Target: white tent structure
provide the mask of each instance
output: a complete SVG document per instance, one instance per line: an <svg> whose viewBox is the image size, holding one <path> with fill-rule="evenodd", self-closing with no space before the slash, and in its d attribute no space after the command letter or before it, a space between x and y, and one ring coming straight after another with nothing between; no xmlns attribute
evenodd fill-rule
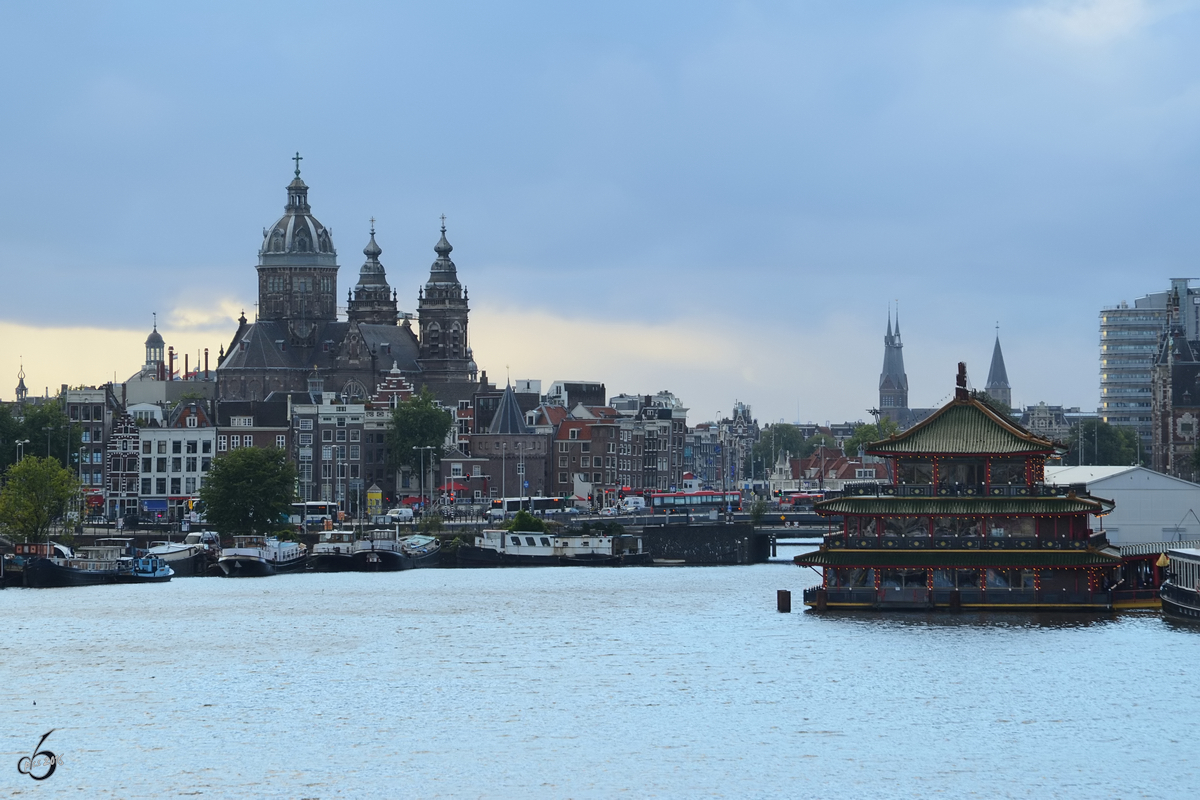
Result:
<svg viewBox="0 0 1200 800"><path fill-rule="evenodd" d="M1046 466L1045 483L1059 486L1084 485L1090 495L1116 501L1115 511L1099 520L1111 544L1126 545L1147 542L1174 542L1200 539L1200 485L1137 466Z"/></svg>

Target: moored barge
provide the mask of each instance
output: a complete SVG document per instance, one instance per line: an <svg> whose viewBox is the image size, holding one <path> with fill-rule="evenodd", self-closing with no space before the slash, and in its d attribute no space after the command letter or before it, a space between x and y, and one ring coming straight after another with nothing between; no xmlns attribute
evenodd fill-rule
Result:
<svg viewBox="0 0 1200 800"><path fill-rule="evenodd" d="M1200 625L1200 549L1181 548L1167 551L1170 572L1160 588L1163 617L1170 619Z"/></svg>

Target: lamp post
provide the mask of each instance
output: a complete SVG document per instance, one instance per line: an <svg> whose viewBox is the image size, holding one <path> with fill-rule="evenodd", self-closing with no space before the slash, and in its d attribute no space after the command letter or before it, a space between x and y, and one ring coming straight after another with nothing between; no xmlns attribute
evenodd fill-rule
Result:
<svg viewBox="0 0 1200 800"><path fill-rule="evenodd" d="M422 504L424 507L424 484L425 480L424 467L424 455L425 451L431 451L435 449L433 446L413 446L412 449L416 451L420 451L420 465L421 473L419 479L419 487L422 497ZM430 480L432 483L432 452L430 452Z"/></svg>
<svg viewBox="0 0 1200 800"><path fill-rule="evenodd" d="M25 439L23 440L19 440L15 442L17 450L17 460L19 461L23 459L24 455L24 446L30 443L31 440Z"/></svg>

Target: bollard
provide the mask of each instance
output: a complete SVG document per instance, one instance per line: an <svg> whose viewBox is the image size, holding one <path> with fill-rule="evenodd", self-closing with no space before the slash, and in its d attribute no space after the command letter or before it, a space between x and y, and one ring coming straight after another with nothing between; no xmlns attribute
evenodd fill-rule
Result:
<svg viewBox="0 0 1200 800"><path fill-rule="evenodd" d="M815 609L819 612L825 612L827 608L828 597L826 588L821 587L816 590L815 604Z"/></svg>
<svg viewBox="0 0 1200 800"><path fill-rule="evenodd" d="M950 593L949 607L951 612L961 612L961 596L960 591L956 589Z"/></svg>
<svg viewBox="0 0 1200 800"><path fill-rule="evenodd" d="M779 613L791 613L791 593L787 590L777 590L777 608Z"/></svg>

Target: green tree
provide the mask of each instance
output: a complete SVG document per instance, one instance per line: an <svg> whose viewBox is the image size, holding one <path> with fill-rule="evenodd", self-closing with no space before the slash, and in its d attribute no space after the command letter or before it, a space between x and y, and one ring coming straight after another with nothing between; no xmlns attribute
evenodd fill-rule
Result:
<svg viewBox="0 0 1200 800"><path fill-rule="evenodd" d="M765 478L770 472L777 459L780 452L799 456L805 445L803 434L799 427L784 422L766 426L760 431L758 439L747 454L746 473Z"/></svg>
<svg viewBox="0 0 1200 800"><path fill-rule="evenodd" d="M864 423L856 426L851 437L845 441L843 448L848 457L856 457L860 447L886 439L900 430L898 423L887 417L881 417L878 423Z"/></svg>
<svg viewBox="0 0 1200 800"><path fill-rule="evenodd" d="M58 460L60 464L75 472L81 439L81 428L78 422L69 422L57 399L35 405L26 403L21 417L16 416L13 405L0 405L0 469L5 469L16 461L17 450L16 443L27 439L22 451L27 455L46 455L49 444L49 456Z"/></svg>
<svg viewBox="0 0 1200 800"><path fill-rule="evenodd" d="M26 456L22 461L9 467L5 474L5 485L0 494L0 522L17 541L36 542L47 539L54 520L62 517L68 505L77 495L79 487L71 471L63 467L56 459L33 456Z"/></svg>
<svg viewBox="0 0 1200 800"><path fill-rule="evenodd" d="M1111 425L1102 421L1089 420L1073 425L1068 438L1069 451L1063 460L1064 465L1110 465L1127 466L1136 463L1138 454L1137 432L1129 428Z"/></svg>
<svg viewBox="0 0 1200 800"><path fill-rule="evenodd" d="M504 527L505 530L517 531L540 532L546 532L546 527L543 520L534 516L527 511L521 509L514 516Z"/></svg>
<svg viewBox="0 0 1200 800"><path fill-rule="evenodd" d="M821 433L815 433L814 435L805 440L798 454L800 458L806 458L810 456L820 447L837 448L837 443L832 435Z"/></svg>
<svg viewBox="0 0 1200 800"><path fill-rule="evenodd" d="M281 449L248 447L235 449L216 458L199 494L205 505L207 519L219 532L232 535L267 534L277 530L284 515L289 513L293 500L296 472Z"/></svg>
<svg viewBox="0 0 1200 800"><path fill-rule="evenodd" d="M764 498L758 497L753 502L750 507L750 519L753 525L757 525L761 522L765 515L767 510L767 503Z"/></svg>
<svg viewBox="0 0 1200 800"><path fill-rule="evenodd" d="M387 442L390 462L393 469L406 468L418 475L423 495L425 476L436 471L436 461L441 455L443 443L453 423L451 412L438 407L434 395L424 386L420 393L398 404L393 412L391 425L387 435ZM425 451L413 449L433 446L433 450Z"/></svg>

